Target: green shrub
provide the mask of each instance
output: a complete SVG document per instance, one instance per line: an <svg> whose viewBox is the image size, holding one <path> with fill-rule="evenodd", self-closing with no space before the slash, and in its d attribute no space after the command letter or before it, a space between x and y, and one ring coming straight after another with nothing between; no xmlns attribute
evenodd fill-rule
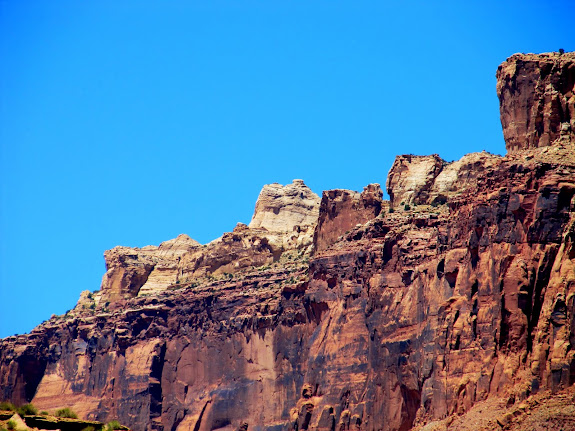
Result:
<svg viewBox="0 0 575 431"><path fill-rule="evenodd" d="M19 407L17 411L20 416L29 415L34 415L38 414L38 411L36 407L31 404L26 404L20 407Z"/></svg>
<svg viewBox="0 0 575 431"><path fill-rule="evenodd" d="M106 424L105 429L111 431L116 430L120 430L123 428L121 424L116 420L113 420Z"/></svg>
<svg viewBox="0 0 575 431"><path fill-rule="evenodd" d="M11 411L12 411L16 412L17 410L14 404L5 401L0 403L0 410Z"/></svg>
<svg viewBox="0 0 575 431"><path fill-rule="evenodd" d="M68 418L77 419L78 417L76 413L72 410L70 408L66 407L67 408L63 408L56 411L56 416L62 418Z"/></svg>
<svg viewBox="0 0 575 431"><path fill-rule="evenodd" d="M96 428L93 426L88 426L84 428L80 431L96 431Z"/></svg>
<svg viewBox="0 0 575 431"><path fill-rule="evenodd" d="M564 50L563 48L560 48L558 51L560 55L563 55L565 51Z"/></svg>
<svg viewBox="0 0 575 431"><path fill-rule="evenodd" d="M48 416L51 414L47 411L42 411L41 410L40 415Z"/></svg>
<svg viewBox="0 0 575 431"><path fill-rule="evenodd" d="M411 209L410 205L406 204L404 206L404 210L407 211L409 211Z"/></svg>
<svg viewBox="0 0 575 431"><path fill-rule="evenodd" d="M10 430L14 430L16 427L16 422L12 419L7 422L7 429Z"/></svg>

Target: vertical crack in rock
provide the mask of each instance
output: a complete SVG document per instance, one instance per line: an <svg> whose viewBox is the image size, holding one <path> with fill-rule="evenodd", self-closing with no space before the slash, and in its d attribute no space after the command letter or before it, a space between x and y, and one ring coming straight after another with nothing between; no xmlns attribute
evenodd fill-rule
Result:
<svg viewBox="0 0 575 431"><path fill-rule="evenodd" d="M162 416L162 407L163 401L161 380L162 382L162 374L165 361L166 345L165 342L156 347L152 360L150 372L149 386L150 398L150 418L153 425L158 423L153 420ZM154 429L162 431L164 427L157 425Z"/></svg>
<svg viewBox="0 0 575 431"><path fill-rule="evenodd" d="M204 405L194 426L193 431L200 431L204 414L206 410L206 409L211 402L211 400L208 400Z"/></svg>

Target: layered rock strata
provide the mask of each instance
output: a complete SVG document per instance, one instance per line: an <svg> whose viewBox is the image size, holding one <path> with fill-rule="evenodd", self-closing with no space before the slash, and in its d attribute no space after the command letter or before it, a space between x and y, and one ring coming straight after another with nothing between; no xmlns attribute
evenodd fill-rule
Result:
<svg viewBox="0 0 575 431"><path fill-rule="evenodd" d="M575 370L575 157L570 138L551 146L510 152L505 158L480 152L448 165L438 157L400 156L391 169L387 185L394 207L404 202L403 210L387 211L378 186L370 185L360 194L339 190L324 193L316 220L314 253L309 255L308 230L297 228L270 231L269 215L282 212L267 195L262 211L268 212L250 227L242 225L205 248L184 237L171 248L179 282L137 297L158 263L138 250L118 254L118 282L110 281L98 295L85 295L71 314L50 319L28 334L0 340L0 397L19 403L32 401L42 410L68 405L87 419L106 421L115 418L137 430L193 431L212 430L371 430L448 429L467 429L482 408L498 414L475 429L518 429L545 422L527 414L540 402L558 410L551 423L568 428L573 422L559 414L571 404ZM295 246L289 250L266 237L274 232ZM147 249L157 260L160 247ZM296 218L292 204L287 221Z"/></svg>
<svg viewBox="0 0 575 431"><path fill-rule="evenodd" d="M4 397L31 401L47 410L64 401L87 418L104 421L115 416L135 429L230 429L246 422L254 429L371 429L399 430L468 411L476 402L500 395L519 402L543 388L558 390L575 382L575 361L572 349L575 288L575 161L571 152L556 146L506 157L478 174L476 185L449 201L447 212L417 211L388 212L352 229L306 263L307 257L280 260L266 267L222 275L195 285L192 281L151 296L133 298L106 313L102 305L67 319L53 319L29 334L2 340L1 385Z"/></svg>
<svg viewBox="0 0 575 431"><path fill-rule="evenodd" d="M112 303L138 296L153 294L198 278L236 272L251 267L258 267L277 261L285 251L306 254L310 251L318 218L320 198L307 187L302 180L294 180L292 184L283 186L278 183L264 186L256 203L254 215L249 226L239 223L234 230L203 246L188 236L183 234L158 246L148 246L141 248L119 247L106 251L104 255L107 271L102 280L101 294L97 295L98 301Z"/></svg>
<svg viewBox="0 0 575 431"><path fill-rule="evenodd" d="M430 156L401 155L396 157L388 176L386 185L392 208L400 208L406 205L443 205L449 200L462 195L467 190L476 186L478 177L484 173L486 169L500 162L500 156L485 152L467 154L458 161L448 163L435 154Z"/></svg>
<svg viewBox="0 0 575 431"><path fill-rule="evenodd" d="M300 226L315 226L318 217L320 200L318 196L314 193L304 184L303 180L296 180L285 186L275 183L264 186L258 197L253 217L249 225L250 228L263 228L269 231L290 232Z"/></svg>
<svg viewBox="0 0 575 431"><path fill-rule="evenodd" d="M499 98L501 119L507 151L513 151L550 145L559 139L569 142L569 138L573 138L575 131L575 53L524 54L516 54L507 59L497 70L497 93Z"/></svg>
<svg viewBox="0 0 575 431"><path fill-rule="evenodd" d="M177 282L177 265L182 256L201 247L200 243L183 234L174 239L164 242L159 246L147 246L142 248L118 247L105 251L104 256L107 270L102 280L101 290L105 296L105 300L112 302L133 297L141 293L163 290L168 286Z"/></svg>
<svg viewBox="0 0 575 431"><path fill-rule="evenodd" d="M574 356L570 348L574 321L575 265L573 196L575 192L575 161L571 152L557 150L553 156L570 164L548 164L537 159L539 154L525 154L522 158L507 157L478 175L478 184L452 200L447 214L424 211L395 212L356 229L312 261L309 287L305 290L312 302L326 303L326 315L320 323L316 341L311 344L305 381L319 388L310 423L320 429L335 421L337 427L358 427L362 429L409 429L412 425L468 411L475 402L500 394L520 401L541 388L557 389L571 385L575 380ZM331 411L326 422L320 422L323 414ZM299 410L298 419L308 414Z"/></svg>

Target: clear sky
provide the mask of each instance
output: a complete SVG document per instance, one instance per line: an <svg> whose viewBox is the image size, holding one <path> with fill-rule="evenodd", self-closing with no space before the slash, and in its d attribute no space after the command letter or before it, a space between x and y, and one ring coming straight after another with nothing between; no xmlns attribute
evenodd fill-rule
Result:
<svg viewBox="0 0 575 431"><path fill-rule="evenodd" d="M74 306L82 290L98 290L104 270L103 251L117 245L138 246L157 244L184 232L204 244L233 228L237 222L249 223L257 196L263 184L302 178L317 193L334 188L361 189L370 182L384 183L395 154L439 154L448 161L474 151L505 153L495 88L496 67L515 52L575 51L574 1L307 1L43 0L0 0L0 337L26 332L53 314L61 314Z"/></svg>

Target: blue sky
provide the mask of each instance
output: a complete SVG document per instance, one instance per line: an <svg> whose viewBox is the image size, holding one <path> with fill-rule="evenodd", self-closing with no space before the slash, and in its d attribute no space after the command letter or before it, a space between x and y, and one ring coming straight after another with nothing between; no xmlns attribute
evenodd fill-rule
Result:
<svg viewBox="0 0 575 431"><path fill-rule="evenodd" d="M573 1L262 1L0 0L0 337L26 332L53 314L61 314L74 306L82 290L98 290L104 270L103 251L116 245L139 246L157 244L185 232L203 244L232 229L237 222L249 223L258 193L264 184L302 178L317 193L334 188L362 189L367 183L384 182L396 154L439 154L449 161L476 150L504 154L494 76L497 66L514 52L574 51Z"/></svg>

